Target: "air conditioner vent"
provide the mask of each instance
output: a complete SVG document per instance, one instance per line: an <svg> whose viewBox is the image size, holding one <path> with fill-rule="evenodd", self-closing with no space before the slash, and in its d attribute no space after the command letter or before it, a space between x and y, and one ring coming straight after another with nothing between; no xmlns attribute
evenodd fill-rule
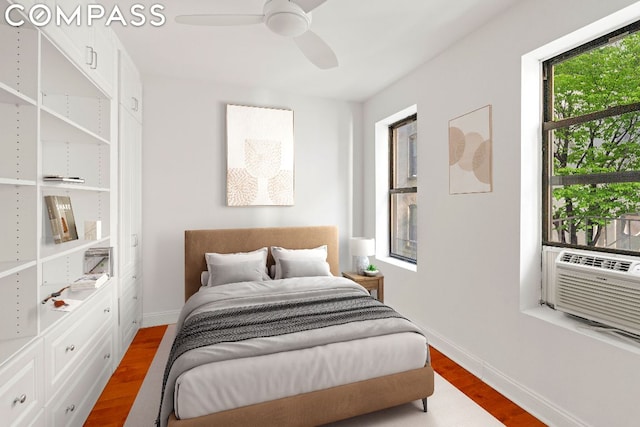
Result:
<svg viewBox="0 0 640 427"><path fill-rule="evenodd" d="M563 252L561 255L560 261L571 264L584 265L607 270L611 270L624 272L628 272L632 263L629 261L621 259L609 258L578 253L570 252Z"/></svg>
<svg viewBox="0 0 640 427"><path fill-rule="evenodd" d="M560 311L604 324L640 336L640 260L629 257L603 256L593 253L573 251L562 251L556 259L555 290L555 308Z"/></svg>

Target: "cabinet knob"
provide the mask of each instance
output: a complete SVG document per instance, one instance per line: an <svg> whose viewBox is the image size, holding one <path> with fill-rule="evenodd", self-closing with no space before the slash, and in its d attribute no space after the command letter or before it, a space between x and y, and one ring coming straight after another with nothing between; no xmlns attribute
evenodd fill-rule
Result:
<svg viewBox="0 0 640 427"><path fill-rule="evenodd" d="M72 405L69 405L66 409L65 413L73 412L75 409L75 404L70 404Z"/></svg>
<svg viewBox="0 0 640 427"><path fill-rule="evenodd" d="M108 307L104 309L104 313L110 313L111 309L110 311L110 307Z"/></svg>
<svg viewBox="0 0 640 427"><path fill-rule="evenodd" d="M20 404L26 403L25 402L27 398L26 394L22 394L21 396L15 398L13 402L13 404L14 406L19 403Z"/></svg>
<svg viewBox="0 0 640 427"><path fill-rule="evenodd" d="M104 355L104 359L110 359L111 355L112 354L108 353Z"/></svg>
<svg viewBox="0 0 640 427"><path fill-rule="evenodd" d="M75 350L75 345L71 344L73 345L71 345L66 348L66 352L72 351L71 352Z"/></svg>

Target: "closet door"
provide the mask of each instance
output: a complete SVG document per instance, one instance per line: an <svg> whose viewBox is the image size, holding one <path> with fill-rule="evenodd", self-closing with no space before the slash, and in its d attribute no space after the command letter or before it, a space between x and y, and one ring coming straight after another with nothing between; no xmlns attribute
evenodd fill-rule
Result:
<svg viewBox="0 0 640 427"><path fill-rule="evenodd" d="M120 51L119 116L119 165L120 169L119 204L120 208L119 219L121 248L119 261L120 267L120 355L121 357L142 324L142 269L141 260L142 228L141 216L142 212L141 200L142 182L142 87L137 69L125 51Z"/></svg>

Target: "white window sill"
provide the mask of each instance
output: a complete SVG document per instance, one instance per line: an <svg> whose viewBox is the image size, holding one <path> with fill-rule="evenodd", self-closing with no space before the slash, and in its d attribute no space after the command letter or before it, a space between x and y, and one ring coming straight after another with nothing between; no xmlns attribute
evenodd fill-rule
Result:
<svg viewBox="0 0 640 427"><path fill-rule="evenodd" d="M390 257L376 257L376 262L383 263L395 266L411 272L417 272L417 265L412 263L407 262L396 258Z"/></svg>
<svg viewBox="0 0 640 427"><path fill-rule="evenodd" d="M523 314L536 318L549 323L578 333L631 352L640 355L640 343L617 335L609 332L592 329L587 323L546 306L541 306L524 310Z"/></svg>

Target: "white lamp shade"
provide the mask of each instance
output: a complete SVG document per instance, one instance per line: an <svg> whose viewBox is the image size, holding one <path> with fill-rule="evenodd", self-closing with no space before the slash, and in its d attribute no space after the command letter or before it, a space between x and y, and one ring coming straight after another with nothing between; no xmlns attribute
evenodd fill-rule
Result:
<svg viewBox="0 0 640 427"><path fill-rule="evenodd" d="M370 238L358 237L353 237L350 241L350 254L353 256L369 256L375 254L375 239Z"/></svg>

